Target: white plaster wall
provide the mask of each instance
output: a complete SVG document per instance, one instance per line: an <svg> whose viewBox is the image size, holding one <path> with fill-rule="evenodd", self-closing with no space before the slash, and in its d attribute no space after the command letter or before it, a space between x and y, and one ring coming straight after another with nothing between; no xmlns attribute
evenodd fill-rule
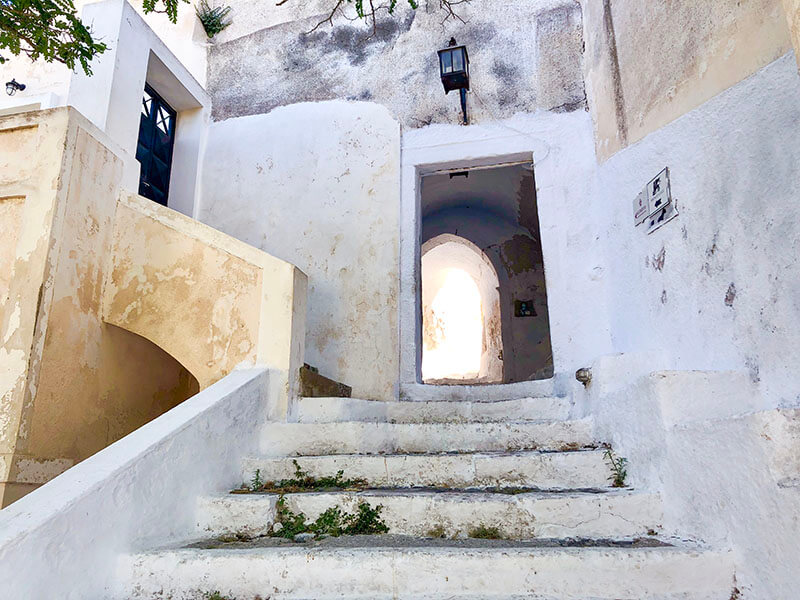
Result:
<svg viewBox="0 0 800 600"><path fill-rule="evenodd" d="M382 104L406 127L421 127L431 123L460 123L459 94L445 96L439 76L437 51L446 46L452 36L468 46L471 62L470 114L473 122L486 122L541 108L563 111L583 109L585 98L581 65L582 37L581 8L576 0L529 0L509 2L474 0L454 6L462 19L446 19L439 2L422 2L415 12L406 1L399 2L391 18L382 10L374 30L371 21L355 19L353 3L344 3L346 15L335 18L333 28L326 23L312 32L334 3L292 0L278 7L271 3L235 0L232 24L209 49L208 88L214 100L214 118L218 120L268 112L276 107L302 101L317 101L345 98L371 101Z"/></svg>
<svg viewBox="0 0 800 600"><path fill-rule="evenodd" d="M210 225L297 266L309 276L306 362L318 368L322 374L352 386L354 396L381 399L395 398L398 367L397 314L400 129L384 107L368 103L336 101L283 107L268 114L227 120L211 125L203 170L203 193L199 219Z"/></svg>
<svg viewBox="0 0 800 600"><path fill-rule="evenodd" d="M257 432L263 423L269 400L265 393L270 374L263 369L238 370L168 412L72 468L0 512L0 572L4 598L49 598L55 596L68 600L112 597L119 556L195 536L197 497L222 493L241 483L237 481L242 457L257 450Z"/></svg>
<svg viewBox="0 0 800 600"><path fill-rule="evenodd" d="M800 304L800 267L797 260L800 237L800 207L797 184L800 179L800 85L795 59L790 53L763 70L610 159L598 171L591 202L603 208L596 232L604 241L608 271L608 310L613 348L618 352L665 350L672 368L746 370L764 391L764 406L800 404L797 388L796 358L800 340ZM631 206L637 192L666 165L670 167L673 194L681 214L653 235L633 226Z"/></svg>

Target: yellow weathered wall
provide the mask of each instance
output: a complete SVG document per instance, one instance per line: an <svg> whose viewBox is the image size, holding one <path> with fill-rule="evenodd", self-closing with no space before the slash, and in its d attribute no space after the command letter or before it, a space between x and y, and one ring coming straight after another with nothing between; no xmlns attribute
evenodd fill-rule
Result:
<svg viewBox="0 0 800 600"><path fill-rule="evenodd" d="M198 380L202 388L220 379L242 362L263 364L284 373L270 379L280 383L274 397L282 398L273 407L276 417L286 416L288 398L296 394L299 384L299 369L302 364L303 343L297 339L301 331L304 336L306 277L297 268L203 224L133 194L122 194L117 209L114 230L114 247L106 281L104 320L149 339L178 359Z"/></svg>
<svg viewBox="0 0 800 600"><path fill-rule="evenodd" d="M783 0L783 4L786 15L787 21L790 31L792 41L799 66L800 64L800 0Z"/></svg>
<svg viewBox="0 0 800 600"><path fill-rule="evenodd" d="M0 361L3 371L0 435L6 471L0 479L0 504L7 504L197 392L197 382L177 361L145 339L101 322L103 274L111 244L112 226L122 169L121 160L95 137L98 132L69 110L59 109L0 119L0 179L6 189L0 195L3 234L0 273L8 291L1 303L3 351Z"/></svg>
<svg viewBox="0 0 800 600"><path fill-rule="evenodd" d="M583 2L586 37L586 60L587 90L595 124L598 155L602 160L629 144L634 143L747 77L786 53L792 47L781 0L715 0L711 2L692 0L672 0L661 2L642 2L638 0L594 0Z"/></svg>
<svg viewBox="0 0 800 600"><path fill-rule="evenodd" d="M297 387L303 355L306 277L296 268L170 210L120 189L124 166L119 149L73 109L61 108L0 118L0 210L1 224L0 281L6 284L0 305L0 506L4 506L218 380L244 361L271 366L270 393L272 416L284 416Z"/></svg>

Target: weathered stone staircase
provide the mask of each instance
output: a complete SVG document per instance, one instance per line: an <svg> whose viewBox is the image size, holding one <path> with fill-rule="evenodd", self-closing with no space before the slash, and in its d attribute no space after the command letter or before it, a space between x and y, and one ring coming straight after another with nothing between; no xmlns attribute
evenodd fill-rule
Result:
<svg viewBox="0 0 800 600"><path fill-rule="evenodd" d="M593 434L592 419L570 419L572 404L567 398L530 398L491 403L469 402L383 402L329 398L300 400L292 422L265 425L260 443L262 455L245 459L241 477L248 482L257 469L264 480L290 479L298 466L312 477L330 476L343 469L345 477L367 479L371 489L286 494L286 507L313 519L334 505L351 510L361 501L380 506L389 534L332 538L300 543L266 537L276 520L276 494L234 494L198 499L198 531L209 541L128 556L121 565L121 578L127 582L130 599L201 599L216 591L224 598L251 599L405 598L422 599L666 599L730 600L734 571L727 553L659 537L662 508L658 493L609 486L610 469ZM478 539L468 537L479 526L498 529L503 539Z"/></svg>

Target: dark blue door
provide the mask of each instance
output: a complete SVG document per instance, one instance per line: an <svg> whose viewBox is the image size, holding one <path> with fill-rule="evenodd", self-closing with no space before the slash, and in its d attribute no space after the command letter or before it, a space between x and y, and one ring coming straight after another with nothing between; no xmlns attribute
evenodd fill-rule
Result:
<svg viewBox="0 0 800 600"><path fill-rule="evenodd" d="M139 194L165 206L167 205L176 120L176 113L149 85L145 85L145 89L143 97L136 157L141 164Z"/></svg>

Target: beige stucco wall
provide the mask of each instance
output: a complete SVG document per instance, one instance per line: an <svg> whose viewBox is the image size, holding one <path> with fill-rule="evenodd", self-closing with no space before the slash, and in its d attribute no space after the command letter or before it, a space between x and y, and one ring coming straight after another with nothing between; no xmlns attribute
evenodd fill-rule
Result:
<svg viewBox="0 0 800 600"><path fill-rule="evenodd" d="M106 321L146 337L181 361L204 387L218 380L243 362L263 364L284 371L292 371L292 377L284 381L281 395L286 399L296 394L303 351L301 346L291 347L298 327L304 331L306 278L297 268L191 219L133 194L122 194L118 205L114 230L114 248L107 277L104 317ZM277 410L285 414L285 404Z"/></svg>
<svg viewBox="0 0 800 600"><path fill-rule="evenodd" d="M782 0L754 0L742 3L735 0L651 2L644 3L637 0L598 0L583 2L586 38L585 66L589 99L595 124L596 144L600 159L607 158L623 147L641 139L764 67L792 48Z"/></svg>
<svg viewBox="0 0 800 600"><path fill-rule="evenodd" d="M788 25L789 25L792 42L799 65L800 65L800 0L783 0L783 4L786 15Z"/></svg>
<svg viewBox="0 0 800 600"><path fill-rule="evenodd" d="M98 140L94 128L66 108L5 118L0 121L0 210L3 216L3 248L0 269L7 293L0 299L1 339L0 360L0 449L4 467L0 476L0 506L8 503L148 421L197 391L197 382L174 359L146 340L101 322L103 264L110 248L110 231L122 169L120 159Z"/></svg>
<svg viewBox="0 0 800 600"><path fill-rule="evenodd" d="M276 413L285 414L302 359L305 307L305 276L293 267L145 199L121 192L124 163L112 141L72 109L62 108L0 118L0 210L3 239L0 276L7 285L0 301L0 506L6 505L74 464L144 424L225 375L242 361L264 364L278 371L271 391Z"/></svg>

